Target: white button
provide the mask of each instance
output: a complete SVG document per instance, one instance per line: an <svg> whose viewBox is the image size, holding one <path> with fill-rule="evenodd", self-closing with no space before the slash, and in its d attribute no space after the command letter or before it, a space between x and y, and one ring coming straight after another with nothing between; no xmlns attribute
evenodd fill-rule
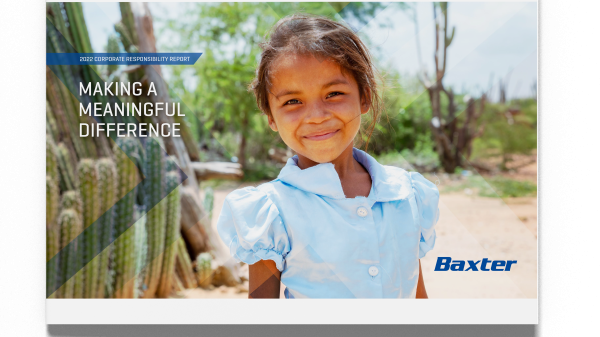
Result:
<svg viewBox="0 0 600 337"><path fill-rule="evenodd" d="M370 275L374 277L374 276L378 275L378 268L374 266L371 266L368 271Z"/></svg>
<svg viewBox="0 0 600 337"><path fill-rule="evenodd" d="M363 207L359 207L357 210L357 212L358 216L362 217L366 217L368 214L368 213L367 209Z"/></svg>

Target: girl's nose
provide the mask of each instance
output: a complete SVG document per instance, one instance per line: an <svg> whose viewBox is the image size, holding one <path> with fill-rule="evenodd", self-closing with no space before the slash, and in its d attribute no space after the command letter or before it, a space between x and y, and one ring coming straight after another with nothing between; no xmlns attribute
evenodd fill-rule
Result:
<svg viewBox="0 0 600 337"><path fill-rule="evenodd" d="M328 120L332 117L332 113L328 110L326 106L320 102L311 104L307 108L307 113L305 118L305 122L313 124L319 124L324 122Z"/></svg>

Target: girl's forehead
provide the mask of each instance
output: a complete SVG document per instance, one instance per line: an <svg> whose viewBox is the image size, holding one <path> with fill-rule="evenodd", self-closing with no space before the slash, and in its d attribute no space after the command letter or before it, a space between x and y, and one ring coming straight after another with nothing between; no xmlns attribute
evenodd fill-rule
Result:
<svg viewBox="0 0 600 337"><path fill-rule="evenodd" d="M343 77L351 81L349 74L336 62L333 59L324 57L316 57L312 55L306 55L291 54L287 55L282 55L274 61L269 72L272 86L278 86L285 85L290 79L290 77L301 78L310 77L312 85L322 81L327 81L329 77Z"/></svg>

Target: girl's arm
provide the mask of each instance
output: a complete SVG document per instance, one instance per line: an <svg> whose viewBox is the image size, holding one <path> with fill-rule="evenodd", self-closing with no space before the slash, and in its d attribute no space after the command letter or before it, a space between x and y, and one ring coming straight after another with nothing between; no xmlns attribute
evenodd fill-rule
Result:
<svg viewBox="0 0 600 337"><path fill-rule="evenodd" d="M279 298L280 292L280 286L281 272L276 267L276 263L271 260L261 260L249 266L249 293L248 298Z"/></svg>
<svg viewBox="0 0 600 337"><path fill-rule="evenodd" d="M420 262L420 258L419 260L419 275L417 289L416 293L416 297L417 299L422 298L427 299L428 297L425 287L422 275L421 265Z"/></svg>

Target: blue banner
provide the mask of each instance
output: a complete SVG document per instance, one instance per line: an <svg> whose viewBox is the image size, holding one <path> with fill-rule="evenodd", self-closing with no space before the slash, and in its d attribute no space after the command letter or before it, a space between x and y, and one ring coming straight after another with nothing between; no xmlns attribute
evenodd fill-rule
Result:
<svg viewBox="0 0 600 337"><path fill-rule="evenodd" d="M47 65L193 65L203 53L47 53L46 62Z"/></svg>

